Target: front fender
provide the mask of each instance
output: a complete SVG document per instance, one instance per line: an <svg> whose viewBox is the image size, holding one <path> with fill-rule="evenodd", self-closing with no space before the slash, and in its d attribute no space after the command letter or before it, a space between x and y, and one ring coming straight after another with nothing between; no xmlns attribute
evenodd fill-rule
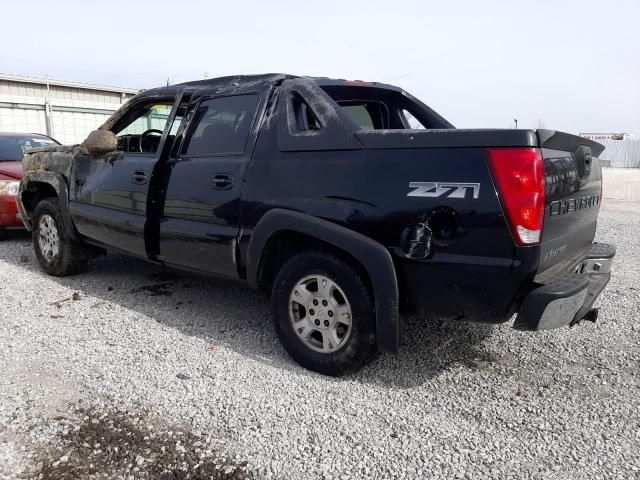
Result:
<svg viewBox="0 0 640 480"><path fill-rule="evenodd" d="M79 240L77 233L70 215L69 206L69 195L67 183L65 177L60 173L49 171L29 171L25 177L23 177L17 197L17 207L26 229L30 231L32 230L31 222L35 205L29 209L25 204L25 194L33 193L37 194L38 190L43 188L42 185L47 185L55 190L59 203L60 208L66 231L73 240Z"/></svg>
<svg viewBox="0 0 640 480"><path fill-rule="evenodd" d="M373 288L375 303L377 342L380 350L391 353L397 353L399 346L399 320L398 303L399 297L397 279L391 255L386 248L368 237L344 227L322 219L301 213L282 209L272 209L263 216L253 230L247 252L246 263L247 281L252 288L258 288L258 273L264 249L272 235L280 231L293 231L316 238L344 251L356 259L366 270Z"/></svg>

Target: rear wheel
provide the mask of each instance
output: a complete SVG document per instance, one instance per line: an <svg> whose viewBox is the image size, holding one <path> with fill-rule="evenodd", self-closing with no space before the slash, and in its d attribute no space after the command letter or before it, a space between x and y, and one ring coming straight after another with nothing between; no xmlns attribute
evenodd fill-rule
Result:
<svg viewBox="0 0 640 480"><path fill-rule="evenodd" d="M36 256L43 270L50 275L57 276L64 276L77 273L86 265L82 258L82 245L70 238L66 231L59 205L58 200L54 198L47 198L38 203L35 209L33 219L33 243Z"/></svg>
<svg viewBox="0 0 640 480"><path fill-rule="evenodd" d="M275 327L281 342L291 357L305 368L329 375L341 375L359 369L373 357L376 351L375 336L375 316L370 294L362 278L349 264L334 256L323 252L310 251L295 255L282 266L275 279L272 296Z"/></svg>

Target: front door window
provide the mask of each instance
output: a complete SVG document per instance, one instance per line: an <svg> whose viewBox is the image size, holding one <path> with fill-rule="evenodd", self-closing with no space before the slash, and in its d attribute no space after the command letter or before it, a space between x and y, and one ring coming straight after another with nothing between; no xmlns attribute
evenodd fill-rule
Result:
<svg viewBox="0 0 640 480"><path fill-rule="evenodd" d="M173 107L173 102L155 102L145 104L135 109L120 122L116 133L118 141L118 150L131 153L157 153L161 138L170 116L171 111ZM182 120L182 116L184 107L180 107L172 126L168 141L172 142Z"/></svg>

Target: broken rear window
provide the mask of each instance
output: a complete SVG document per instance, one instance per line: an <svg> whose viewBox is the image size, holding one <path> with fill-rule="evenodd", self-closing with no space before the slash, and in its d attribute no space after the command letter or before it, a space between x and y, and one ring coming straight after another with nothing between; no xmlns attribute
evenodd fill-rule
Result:
<svg viewBox="0 0 640 480"><path fill-rule="evenodd" d="M334 85L319 85L337 104L341 106L350 119L363 130L402 129L419 129L452 128L449 123L435 112L410 96L399 90L375 86L332 84Z"/></svg>

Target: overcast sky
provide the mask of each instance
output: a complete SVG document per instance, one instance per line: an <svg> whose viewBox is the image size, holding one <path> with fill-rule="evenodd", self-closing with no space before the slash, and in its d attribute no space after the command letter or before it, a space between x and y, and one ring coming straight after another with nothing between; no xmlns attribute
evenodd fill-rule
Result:
<svg viewBox="0 0 640 480"><path fill-rule="evenodd" d="M274 72L378 81L399 85L429 104L458 127L512 127L514 116L524 128L544 127L573 132L640 132L640 0L524 1L335 1L307 2L303 0L281 1L163 1L112 0L103 2L10 0L2 3L0 73L48 76L58 79L143 88L196 79L233 74Z"/></svg>

